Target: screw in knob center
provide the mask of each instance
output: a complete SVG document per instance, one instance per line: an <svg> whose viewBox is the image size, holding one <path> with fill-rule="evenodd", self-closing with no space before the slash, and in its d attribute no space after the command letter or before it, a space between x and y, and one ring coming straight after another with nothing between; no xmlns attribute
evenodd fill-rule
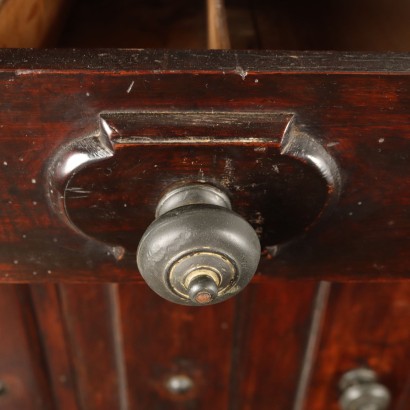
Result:
<svg viewBox="0 0 410 410"><path fill-rule="evenodd" d="M218 287L214 279L210 275L202 274L203 275L196 276L189 282L188 289L188 294L191 300L199 304L206 304L211 302L217 297L218 293Z"/></svg>

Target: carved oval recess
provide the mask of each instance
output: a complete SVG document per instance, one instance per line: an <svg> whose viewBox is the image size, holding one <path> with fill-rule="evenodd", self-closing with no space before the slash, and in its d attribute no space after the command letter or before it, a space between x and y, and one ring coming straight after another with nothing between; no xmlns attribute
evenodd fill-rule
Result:
<svg viewBox="0 0 410 410"><path fill-rule="evenodd" d="M122 247L128 251L135 251L143 233L154 216L157 202L166 190L176 185L192 182L206 182L223 189L230 197L233 209L249 221L260 237L263 248L270 250L303 234L334 206L340 192L340 176L336 163L317 139L300 130L294 113L262 112L106 112L99 115L100 128L94 134L81 137L60 148L53 159L48 175L48 187L51 206L69 225L79 233L113 246Z"/></svg>

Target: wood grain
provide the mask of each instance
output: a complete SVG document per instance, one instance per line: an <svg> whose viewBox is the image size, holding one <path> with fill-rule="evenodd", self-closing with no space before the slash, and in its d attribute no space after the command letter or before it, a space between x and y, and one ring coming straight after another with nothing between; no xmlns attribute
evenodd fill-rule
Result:
<svg viewBox="0 0 410 410"><path fill-rule="evenodd" d="M410 348L409 342L410 338L410 284L402 282L396 284L392 283L378 284L365 283L359 284L333 284L329 299L329 304L325 319L319 351L315 364L310 386L310 390L307 396L304 409L309 410L339 410L337 401L339 396L338 385L339 380L343 373L349 370L363 366L373 368L378 374L381 382L391 390L393 401L391 409L396 410L408 409Z"/></svg>
<svg viewBox="0 0 410 410"><path fill-rule="evenodd" d="M122 380L118 367L123 365L117 361L124 360L117 355L117 339L121 334L122 329L117 327L113 315L113 305L111 299L112 285L107 284L97 286L63 285L59 287L63 312L63 318L67 331L67 343L72 356L80 408L93 410L114 409L124 410L121 385Z"/></svg>
<svg viewBox="0 0 410 410"><path fill-rule="evenodd" d="M196 53L149 51L20 51L1 50L0 55L0 88L4 96L1 102L0 125L2 208L0 235L0 281L7 282L66 281L74 282L139 281L133 254L127 253L119 258L113 248L80 236L69 228L50 208L45 187L48 167L56 151L75 138L83 137L98 130L98 116L101 111L161 110L170 106L175 110L227 110L233 112L251 108L266 112L272 110L292 112L297 116L300 128L319 139L341 168L343 187L339 203L331 216L321 222L304 237L284 248L273 258L266 258L260 263L258 282L271 276L280 277L350 280L379 280L408 278L406 263L410 242L409 135L410 56L404 54L384 55L371 54L242 52L210 51ZM138 192L144 192L146 186L143 180ZM239 167L235 172L246 172Z"/></svg>
<svg viewBox="0 0 410 410"><path fill-rule="evenodd" d="M0 168L1 201L0 222L0 282L58 282L62 285L32 285L30 293L25 287L0 286L0 306L5 314L0 320L0 376L11 390L0 398L0 408L11 409L203 409L265 409L286 410L292 409L306 358L315 362L305 410L337 410L337 380L344 371L362 364L374 367L395 396L394 410L407 410L410 396L408 333L410 292L407 283L333 285L318 358L307 354L309 333L317 331L312 322L316 283L302 278L331 278L341 280L379 280L408 278L407 259L409 248L409 132L410 58L409 54L232 52L127 51L115 50L58 50L43 52L28 50L4 50L0 52ZM51 162L62 144L98 131L98 116L102 110L165 110L227 110L233 113L251 109L267 114L277 109L295 114L303 129L315 135L336 159L343 172L343 192L336 210L312 232L281 249L274 259L266 252L254 282L235 300L204 309L189 309L164 302L143 285L100 285L106 281L139 282L134 255L80 236L65 225L49 205L46 183ZM71 29L76 42L117 46L143 41L143 45L167 47L171 36L182 38L177 44L201 46L205 34L186 36L191 26L203 24L194 9L176 16L165 7L157 24L152 14L139 17L122 1L123 13L114 14L107 6L100 19L85 18ZM292 10L287 18L305 22L295 26L298 32L309 29L302 47L310 45L312 32L323 30L323 23L313 27L305 12L315 13L325 5L279 4L273 6ZM269 33L258 39L261 44L277 44L281 37L290 44L297 44L283 16L279 26L269 23ZM194 381L193 389L181 394L171 393L166 384L172 376L186 375ZM133 29L114 36L107 28L106 21L132 22ZM108 202L112 188L92 193ZM107 232L109 224L104 220L91 228ZM238 160L235 171L243 176L249 171ZM161 164L172 155L163 154L152 159ZM388 35L376 47L389 49ZM81 196L90 187L73 185ZM138 207L132 208L130 217L142 216ZM278 276L297 278L297 282L277 280ZM148 212L139 223L148 225L151 219ZM145 195L149 182L135 190ZM68 282L93 282L89 285L64 285ZM85 41L81 28L94 33ZM85 4L93 18L95 4ZM354 13L362 34L363 20ZM165 25L174 27L174 33L165 33ZM153 198L146 207L153 210L156 202ZM78 208L89 218L86 205ZM322 44L328 44L329 36L322 36ZM120 232L130 226L124 220ZM259 23L270 16L258 15ZM136 38L140 34L145 30L146 39ZM101 10L108 2L98 2ZM113 165L125 167L121 160Z"/></svg>
<svg viewBox="0 0 410 410"><path fill-rule="evenodd" d="M162 195L173 186L199 181L208 183L218 187L230 195L234 211L250 222L260 237L262 249L285 242L309 230L337 199L340 192L340 173L314 137L299 134L291 116L285 114L265 113L195 112L188 111L177 114L170 112L103 114L101 118L101 133L105 138L93 137L82 139L63 150L49 170L50 197L56 212L88 236L135 253L139 241L147 227L146 222L152 220L156 206ZM89 157L89 161L82 160L80 169L74 169L72 163L78 156ZM144 183L144 195L138 194ZM107 128L115 131L105 134ZM108 152L106 145L113 147ZM62 169L72 169L66 173Z"/></svg>
<svg viewBox="0 0 410 410"><path fill-rule="evenodd" d="M297 282L276 281L263 286L251 284L236 299L236 336L232 347L233 363L231 374L230 399L230 409L250 410L255 409L266 410L270 409L281 410L292 409L294 404L304 360L308 337L311 331L315 331L311 326L317 283L302 281Z"/></svg>
<svg viewBox="0 0 410 410"><path fill-rule="evenodd" d="M48 384L48 375L44 365L45 356L39 335L37 330L36 323L32 308L32 303L28 287L23 285L17 286L1 285L0 290L0 309L2 313L0 319L0 378L2 385L0 396L0 408L6 410L50 410L54 408L53 399Z"/></svg>
<svg viewBox="0 0 410 410"><path fill-rule="evenodd" d="M50 387L53 393L55 406L60 410L75 410L80 408L78 402L78 388L73 367L71 351L67 337L67 330L64 325L65 323L62 310L60 297L57 286L53 284L31 284L30 291L33 302L33 313L35 317L45 356L45 367L50 377Z"/></svg>
<svg viewBox="0 0 410 410"><path fill-rule="evenodd" d="M129 401L130 408L155 409L207 409L211 406L220 409L227 409L229 405L229 382L231 375L231 356L233 336L234 300L203 308L180 306L164 301L145 286L133 285L120 285L120 309L123 326L124 353L127 372ZM185 393L174 393L166 387L171 377L183 375L192 379L193 387Z"/></svg>

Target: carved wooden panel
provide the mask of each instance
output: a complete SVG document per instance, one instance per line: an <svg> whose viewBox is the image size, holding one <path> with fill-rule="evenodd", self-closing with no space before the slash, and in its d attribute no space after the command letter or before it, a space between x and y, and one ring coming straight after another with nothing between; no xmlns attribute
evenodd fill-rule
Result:
<svg viewBox="0 0 410 410"><path fill-rule="evenodd" d="M148 217L158 198L150 189L150 180L172 165L178 175L186 169L186 158L192 157L188 176L200 178L209 171L209 164L202 170L201 143L190 154L183 143L173 158L165 149L152 150L152 158L139 147L121 142L121 132L116 136L119 156L93 170L88 179L86 170L79 169L68 188L61 194L73 219L94 235L104 239L104 228L118 235L128 235L128 239L103 243L80 235L61 218L52 206L54 191L49 185L51 171L58 172L53 163L67 144L88 135L98 135L102 112L229 112L233 115L256 111L258 116L272 117L272 112L293 113L298 131L313 137L334 160L341 174L340 197L330 214L304 235L276 249L274 257L267 251L259 267L260 279L271 277L305 277L323 279L406 278L408 274L405 261L409 246L409 199L405 192L409 182L408 164L409 150L407 124L409 117L406 100L410 84L407 56L360 55L304 54L261 52L208 52L198 53L147 51L121 51L111 54L101 51L41 51L35 52L3 50L0 54L0 86L3 92L0 143L2 150L2 218L0 259L3 268L0 277L5 282L56 280L73 281L139 281L133 251L138 241L138 231L151 221ZM271 232L269 206L281 216L280 205L288 212L293 202L280 203L287 188L299 190L304 199L294 200L293 205L316 212L314 189L322 189L317 174L302 174L288 160L285 152L276 151L275 144L284 144L286 135L276 134L272 129L273 151L257 151L262 140L256 140L249 158L268 165L274 157L272 173L266 173L273 196L257 199L259 190L245 189L246 177L240 184L242 192L235 192L235 179L247 176L248 162L244 168L232 157L247 148L238 146L228 156L223 153L210 177L222 184L231 175L230 194L241 204L263 201L264 215L258 220L258 209L243 210L262 232ZM115 195L96 208L97 223L87 228L89 208L95 206L103 190L116 183L121 175L130 180L130 191ZM294 231L299 222L276 216L278 237ZM233 139L260 133L256 120L249 128L231 129ZM147 163L149 178L143 177L138 168L139 154ZM287 172L298 175L303 188L287 183ZM147 203L140 208L136 205L135 198L146 196ZM177 178L167 170L165 181L172 184ZM129 226L129 230L113 228L112 221ZM167 130L154 118L153 130ZM124 241L128 252L112 246ZM235 169L227 170L224 154ZM308 152L305 161L315 161ZM296 208L298 218L307 218ZM91 194L93 177L97 186ZM223 127L215 131L223 135ZM151 131L143 127L143 134ZM309 177L309 185L302 181Z"/></svg>
<svg viewBox="0 0 410 410"><path fill-rule="evenodd" d="M324 409L339 410L338 401L340 392L337 387L343 373L354 368L365 367L374 369L378 374L381 382L389 388L392 393L392 403L389 408L397 410L407 409L410 397L410 377L409 372L410 350L409 340L410 304L410 284L404 282L379 284L370 283L350 284L334 284L331 289L328 308L324 317L322 334L316 359L314 361L311 381L304 408L308 410L319 410Z"/></svg>

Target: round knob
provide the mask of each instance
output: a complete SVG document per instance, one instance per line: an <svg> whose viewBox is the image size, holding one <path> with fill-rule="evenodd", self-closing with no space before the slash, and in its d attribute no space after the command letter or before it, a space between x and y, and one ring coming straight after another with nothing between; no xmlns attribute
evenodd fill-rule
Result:
<svg viewBox="0 0 410 410"><path fill-rule="evenodd" d="M377 382L377 375L372 369L360 368L348 372L344 374L340 382L340 387L342 391L342 394L340 398L340 405L342 410L386 410L391 402L390 394L387 388L381 384Z"/></svg>
<svg viewBox="0 0 410 410"><path fill-rule="evenodd" d="M172 190L162 197L157 207L155 220L147 229L140 242L137 252L137 263L141 274L150 287L162 297L173 302L186 305L206 305L220 302L236 294L246 286L253 276L259 263L261 249L258 237L250 224L232 210L230 200L224 192L213 186L202 184L191 184Z"/></svg>

